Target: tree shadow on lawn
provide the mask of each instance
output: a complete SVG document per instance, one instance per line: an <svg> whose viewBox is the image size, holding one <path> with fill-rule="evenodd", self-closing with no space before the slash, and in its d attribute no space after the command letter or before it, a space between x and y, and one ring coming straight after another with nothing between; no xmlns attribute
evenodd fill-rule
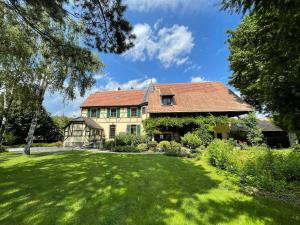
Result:
<svg viewBox="0 0 300 225"><path fill-rule="evenodd" d="M65 153L43 154L35 154L27 158L18 155L22 160L6 165L0 163L0 224L109 224L134 224L138 225L173 224L214 224L235 222L240 225L242 221L281 224L299 224L299 220L296 216L299 209L291 208L287 215L282 213L286 206L280 203L269 200L247 196L229 188L223 187L222 180L212 177L208 171L186 159L156 155L137 155L103 154L83 152L69 152ZM15 160L10 156L10 160ZM290 221L285 220L290 217Z"/></svg>

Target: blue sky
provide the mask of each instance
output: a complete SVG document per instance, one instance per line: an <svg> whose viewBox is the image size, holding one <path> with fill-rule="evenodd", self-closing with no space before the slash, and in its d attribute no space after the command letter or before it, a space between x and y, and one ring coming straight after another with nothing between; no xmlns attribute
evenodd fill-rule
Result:
<svg viewBox="0 0 300 225"><path fill-rule="evenodd" d="M137 36L134 48L121 55L97 53L100 60L106 65L102 72L95 74L96 84L83 98L79 96L72 102L64 102L61 94L57 93L51 94L47 92L44 105L51 114L55 115L59 115L63 114L71 116L79 116L80 112L80 104L87 95L97 90L116 90L119 86L123 89L136 88L145 88L150 81L161 83L170 83L200 81L221 81L227 84L230 73L229 64L227 60L229 54L226 42L227 38L226 30L230 29L234 29L240 22L242 16L234 14L232 15L226 12L220 12L216 4L218 0L126 0L128 7L126 17L134 27L134 32Z"/></svg>

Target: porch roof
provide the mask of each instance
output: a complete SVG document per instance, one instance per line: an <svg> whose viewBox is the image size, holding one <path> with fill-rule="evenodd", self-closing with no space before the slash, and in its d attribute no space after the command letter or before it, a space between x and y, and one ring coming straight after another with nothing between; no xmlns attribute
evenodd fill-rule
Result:
<svg viewBox="0 0 300 225"><path fill-rule="evenodd" d="M103 130L103 128L96 122L92 119L87 117L78 117L70 121L68 125L66 127L70 125L72 123L84 123L90 128L94 129Z"/></svg>

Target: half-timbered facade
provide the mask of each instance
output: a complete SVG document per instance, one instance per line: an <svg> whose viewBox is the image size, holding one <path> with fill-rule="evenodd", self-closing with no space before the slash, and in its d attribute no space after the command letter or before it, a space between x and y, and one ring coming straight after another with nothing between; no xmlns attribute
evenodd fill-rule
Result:
<svg viewBox="0 0 300 225"><path fill-rule="evenodd" d="M186 116L194 116L211 114L216 115L236 116L247 113L253 110L251 106L246 103L231 91L221 82L203 82L199 83L158 84L152 84L145 90L129 90L107 91L99 91L92 94L81 104L81 118L87 118L98 124L102 131L101 136L102 139L113 139L117 134L126 133L139 135L144 133L142 122L148 117L169 116L181 117ZM220 135L224 138L227 138L228 128L219 127L216 131L216 135ZM166 134L161 134L163 139L173 138L174 133L166 131ZM82 135L86 134L83 131Z"/></svg>

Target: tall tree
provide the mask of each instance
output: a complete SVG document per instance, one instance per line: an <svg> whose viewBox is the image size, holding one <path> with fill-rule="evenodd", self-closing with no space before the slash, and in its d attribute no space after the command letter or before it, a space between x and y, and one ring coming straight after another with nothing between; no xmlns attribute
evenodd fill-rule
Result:
<svg viewBox="0 0 300 225"><path fill-rule="evenodd" d="M63 92L68 99L74 99L76 95L76 89L78 88L81 96L85 95L85 90L89 88L94 84L93 73L99 70L103 66L96 57L87 50L83 48L75 50L79 53L78 54L73 62L74 55L61 57L58 52L52 50L40 40L35 43L37 43L37 51L35 55L33 64L34 72L27 75L27 78L32 87L33 92L34 90L35 102L33 106L34 114L27 138L27 142L24 149L24 154L30 154L30 149L33 139L33 135L37 125L37 121L40 114L43 101L46 90L53 92L58 91ZM56 35L65 38L73 39L73 43L76 44L76 37L71 33L69 38L67 33L62 33L59 28Z"/></svg>
<svg viewBox="0 0 300 225"><path fill-rule="evenodd" d="M292 0L288 1L274 0L269 1L259 0L224 0L228 4L223 6L225 8L238 11L249 11L249 15L245 15L241 23L235 31L229 31L229 41L230 57L229 55L230 66L233 71L230 81L231 84L240 90L246 101L254 105L259 110L276 116L281 121L283 126L287 127L290 131L295 131L300 138L300 25L300 1Z"/></svg>
<svg viewBox="0 0 300 225"><path fill-rule="evenodd" d="M1 115L0 140L0 144L2 144L4 134L7 127L6 125L8 120L12 105L14 100L25 100L27 96L28 92L22 81L24 73L30 73L31 69L29 66L34 49L33 50L34 43L32 40L30 32L26 32L26 27L23 27L23 29L16 29L16 21L13 14L8 14L5 16L0 18L0 81L1 101L0 113ZM5 10L0 4L0 14L4 15ZM31 98L27 98L27 100Z"/></svg>
<svg viewBox="0 0 300 225"><path fill-rule="evenodd" d="M40 20L47 29L52 31L52 36L62 43L69 43L65 48L66 52L61 55L61 49L56 47L50 42L46 41L37 33L26 24L28 23L20 22L13 12L9 11L3 7L5 17L2 17L3 23L8 29L14 30L20 33L24 32L28 32L28 39L20 39L21 44L27 42L32 50L24 63L25 67L18 67L17 73L10 73L10 69L11 63L7 63L8 67L1 66L6 64L6 57L14 58L18 63L23 62L23 58L18 57L18 52L9 51L10 47L16 43L8 38L1 42L2 47L7 47L8 51L4 51L0 59L1 73L5 82L12 81L13 85L21 84L27 87L31 96L31 107L33 114L31 125L27 137L27 143L24 149L24 154L30 154L30 149L33 139L33 135L37 125L37 120L40 114L45 92L48 91L52 92L57 91L61 92L68 99L75 99L77 89L82 97L86 89L90 88L95 82L92 76L94 72L99 70L103 66L99 60L93 55L89 49L83 47L79 44L81 35L73 30L69 30L61 29L61 26L51 21L45 13ZM5 29L1 30L9 35Z"/></svg>

